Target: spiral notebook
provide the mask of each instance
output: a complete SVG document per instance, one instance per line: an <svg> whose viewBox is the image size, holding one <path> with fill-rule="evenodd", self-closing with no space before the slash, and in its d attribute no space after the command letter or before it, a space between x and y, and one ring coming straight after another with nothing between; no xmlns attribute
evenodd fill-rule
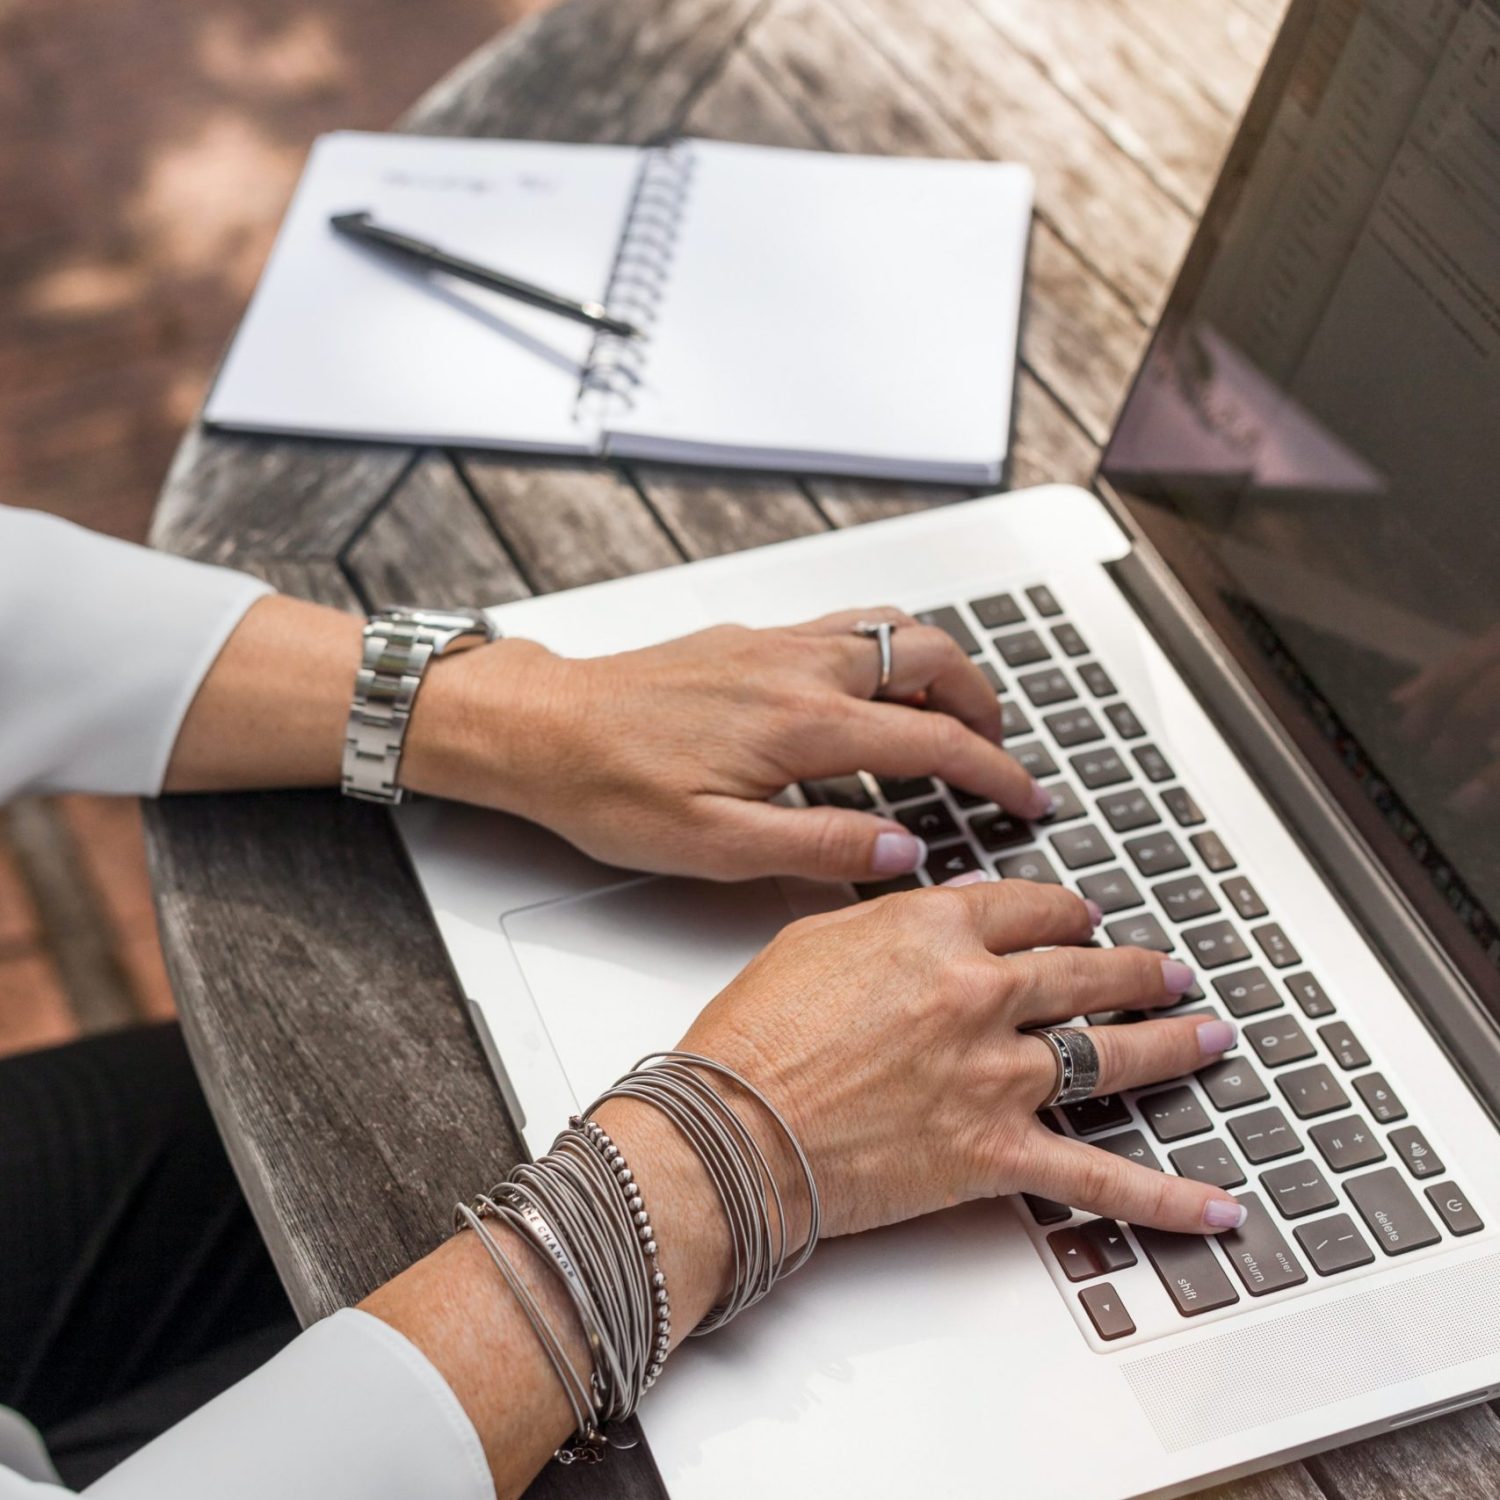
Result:
<svg viewBox="0 0 1500 1500"><path fill-rule="evenodd" d="M340 132L320 138L204 413L210 424L239 430L971 483L998 482L1007 451L1032 190L1030 173L1020 165L845 156L686 139L647 149ZM412 268L333 233L329 216L357 209L446 249L575 297L597 299L644 330L637 340L602 334L466 283Z"/></svg>

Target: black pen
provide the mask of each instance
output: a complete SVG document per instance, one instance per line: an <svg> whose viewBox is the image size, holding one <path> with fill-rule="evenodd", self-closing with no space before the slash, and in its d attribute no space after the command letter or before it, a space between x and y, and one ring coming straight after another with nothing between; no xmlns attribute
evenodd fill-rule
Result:
<svg viewBox="0 0 1500 1500"><path fill-rule="evenodd" d="M575 300L452 254L437 247L376 224L367 210L333 215L329 222L336 232L396 253L426 266L479 285L519 301L613 334L629 337L639 336L640 330L628 322L611 316L601 303Z"/></svg>

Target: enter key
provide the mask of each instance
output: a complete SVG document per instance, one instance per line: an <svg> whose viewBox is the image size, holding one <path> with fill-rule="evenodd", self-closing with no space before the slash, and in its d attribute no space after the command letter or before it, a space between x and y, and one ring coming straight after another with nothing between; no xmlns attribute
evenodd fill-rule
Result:
<svg viewBox="0 0 1500 1500"><path fill-rule="evenodd" d="M1236 1197L1249 1213L1246 1222L1240 1229L1228 1232L1218 1237L1218 1243L1251 1296L1256 1297L1304 1283L1309 1278L1257 1193L1247 1193Z"/></svg>

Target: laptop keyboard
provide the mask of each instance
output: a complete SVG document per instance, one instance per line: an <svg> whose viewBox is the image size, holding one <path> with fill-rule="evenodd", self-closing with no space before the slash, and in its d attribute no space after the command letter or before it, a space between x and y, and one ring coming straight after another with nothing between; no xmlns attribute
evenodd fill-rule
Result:
<svg viewBox="0 0 1500 1500"><path fill-rule="evenodd" d="M889 813L929 844L922 874L856 887L863 900L985 868L1000 877L1064 883L1097 902L1105 915L1098 941L1175 953L1194 965L1203 982L1179 1002L1179 1013L1228 1014L1241 1024L1241 1046L1188 1080L1082 1101L1043 1116L1055 1129L1145 1165L1215 1184L1233 1192L1250 1214L1242 1229L1212 1238L1178 1235L1076 1214L1067 1206L1024 1194L1024 1220L1101 1342L1161 1335L1195 1316L1316 1285L1342 1273L1483 1229L1481 1219L1405 1107L1387 1071L1376 1065L1278 919L1272 897L1238 868L1232 845L1220 835L1050 587L1041 584L919 614L946 632L979 664L1002 698L1007 750L1053 793L1053 816L1028 824L977 796L928 778L873 778L862 773L803 785L808 801ZM1130 1024L1136 1013L1110 1012L1083 1017L1089 1025ZM1125 1276L1144 1261L1156 1277ZM1129 1288L1129 1306L1111 1276Z"/></svg>

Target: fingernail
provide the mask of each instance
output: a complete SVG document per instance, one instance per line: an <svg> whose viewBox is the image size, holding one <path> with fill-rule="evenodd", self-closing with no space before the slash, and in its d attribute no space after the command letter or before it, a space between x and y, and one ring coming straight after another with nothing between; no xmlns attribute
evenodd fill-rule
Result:
<svg viewBox="0 0 1500 1500"><path fill-rule="evenodd" d="M1162 977L1164 987L1169 994L1176 996L1184 995L1193 987L1196 978L1194 970L1188 965L1178 960L1167 958L1162 961Z"/></svg>
<svg viewBox="0 0 1500 1500"><path fill-rule="evenodd" d="M1233 1230L1242 1227L1248 1216L1247 1207L1230 1199L1211 1199L1205 1205L1202 1216L1204 1225L1208 1228L1218 1230Z"/></svg>
<svg viewBox="0 0 1500 1500"><path fill-rule="evenodd" d="M1196 1031L1200 1053L1204 1056L1215 1056L1228 1050L1235 1045L1238 1035L1238 1028L1234 1022L1216 1019L1203 1022L1197 1026Z"/></svg>
<svg viewBox="0 0 1500 1500"><path fill-rule="evenodd" d="M1055 810L1052 793L1034 779L1031 782L1032 796L1028 806L1028 816L1035 821L1052 816Z"/></svg>
<svg viewBox="0 0 1500 1500"><path fill-rule="evenodd" d="M1085 898L1084 903L1089 915L1092 928L1097 929L1102 923L1104 914L1101 906L1093 900Z"/></svg>
<svg viewBox="0 0 1500 1500"><path fill-rule="evenodd" d="M874 841L871 872L878 876L892 876L912 872L925 862L928 847L920 837L904 831L881 832Z"/></svg>
<svg viewBox="0 0 1500 1500"><path fill-rule="evenodd" d="M942 882L941 884L948 887L958 887L984 882L988 879L988 874L980 869L963 873Z"/></svg>

